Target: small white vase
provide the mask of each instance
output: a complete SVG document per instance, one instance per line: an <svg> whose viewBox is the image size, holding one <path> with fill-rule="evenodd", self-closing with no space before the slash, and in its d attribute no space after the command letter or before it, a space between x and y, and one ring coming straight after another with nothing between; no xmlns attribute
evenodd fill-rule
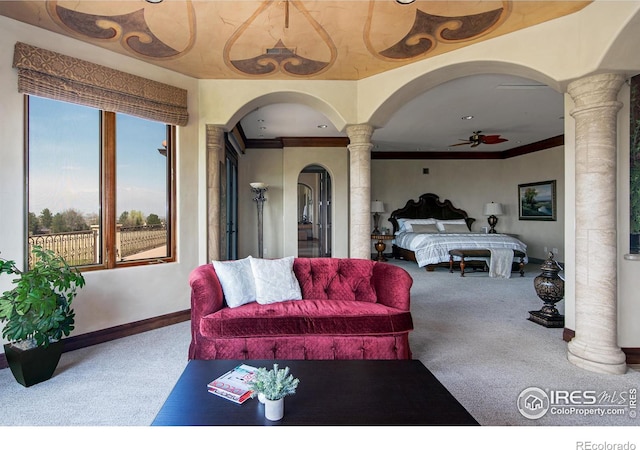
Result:
<svg viewBox="0 0 640 450"><path fill-rule="evenodd" d="M259 393L258 394L258 401L263 404L265 403L265 399L266 399L265 395L261 392Z"/></svg>
<svg viewBox="0 0 640 450"><path fill-rule="evenodd" d="M284 414L284 398L276 400L270 400L265 398L264 404L265 406L265 415L266 419L273 421L277 421L282 419Z"/></svg>

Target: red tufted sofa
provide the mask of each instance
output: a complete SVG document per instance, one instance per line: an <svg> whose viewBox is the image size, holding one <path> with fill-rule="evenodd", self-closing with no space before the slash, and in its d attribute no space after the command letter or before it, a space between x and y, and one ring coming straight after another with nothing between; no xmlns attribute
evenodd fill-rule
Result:
<svg viewBox="0 0 640 450"><path fill-rule="evenodd" d="M222 288L212 264L202 265L193 270L190 276L191 296L191 327L192 339L189 349L189 359L411 359L408 336L413 327L410 311L410 290L413 280L404 269L390 264L362 259L336 258L295 258L293 269L301 288L302 300L291 300L265 305L254 302L234 308L226 307Z"/></svg>

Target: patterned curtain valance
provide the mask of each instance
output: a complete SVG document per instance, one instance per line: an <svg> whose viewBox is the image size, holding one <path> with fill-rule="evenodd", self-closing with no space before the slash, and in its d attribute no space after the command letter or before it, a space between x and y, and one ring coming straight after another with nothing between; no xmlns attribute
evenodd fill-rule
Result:
<svg viewBox="0 0 640 450"><path fill-rule="evenodd" d="M176 87L47 50L19 42L15 46L13 67L18 68L18 92L71 102L110 111L124 113L169 124L184 126L188 122L187 99L187 91Z"/></svg>

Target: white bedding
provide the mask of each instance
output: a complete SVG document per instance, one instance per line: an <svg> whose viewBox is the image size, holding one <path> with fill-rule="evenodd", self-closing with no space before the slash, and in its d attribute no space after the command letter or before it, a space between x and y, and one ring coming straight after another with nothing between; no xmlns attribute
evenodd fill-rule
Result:
<svg viewBox="0 0 640 450"><path fill-rule="evenodd" d="M519 250L526 254L527 245L516 238L503 234L469 233L427 233L401 232L396 235L394 242L396 246L413 251L419 267L449 261L449 250L456 249L508 249ZM524 263L528 262L525 255ZM488 258L475 258L486 260Z"/></svg>

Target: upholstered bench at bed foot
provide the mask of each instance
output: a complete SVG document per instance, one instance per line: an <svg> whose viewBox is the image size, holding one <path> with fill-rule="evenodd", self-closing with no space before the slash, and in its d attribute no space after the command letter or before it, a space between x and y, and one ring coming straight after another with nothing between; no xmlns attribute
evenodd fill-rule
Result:
<svg viewBox="0 0 640 450"><path fill-rule="evenodd" d="M491 258L491 251L488 249L455 249L449 251L450 258L449 265L450 273L454 272L453 268L455 262L454 257L460 258L459 265L462 277L464 277L466 266L472 265L474 272L480 265L484 271L487 266L486 261L465 261L465 258L482 257L487 258ZM512 271L519 271L521 277L524 277L524 258L526 255L522 252L518 250L514 250L514 259ZM518 261L515 260L518 257Z"/></svg>

